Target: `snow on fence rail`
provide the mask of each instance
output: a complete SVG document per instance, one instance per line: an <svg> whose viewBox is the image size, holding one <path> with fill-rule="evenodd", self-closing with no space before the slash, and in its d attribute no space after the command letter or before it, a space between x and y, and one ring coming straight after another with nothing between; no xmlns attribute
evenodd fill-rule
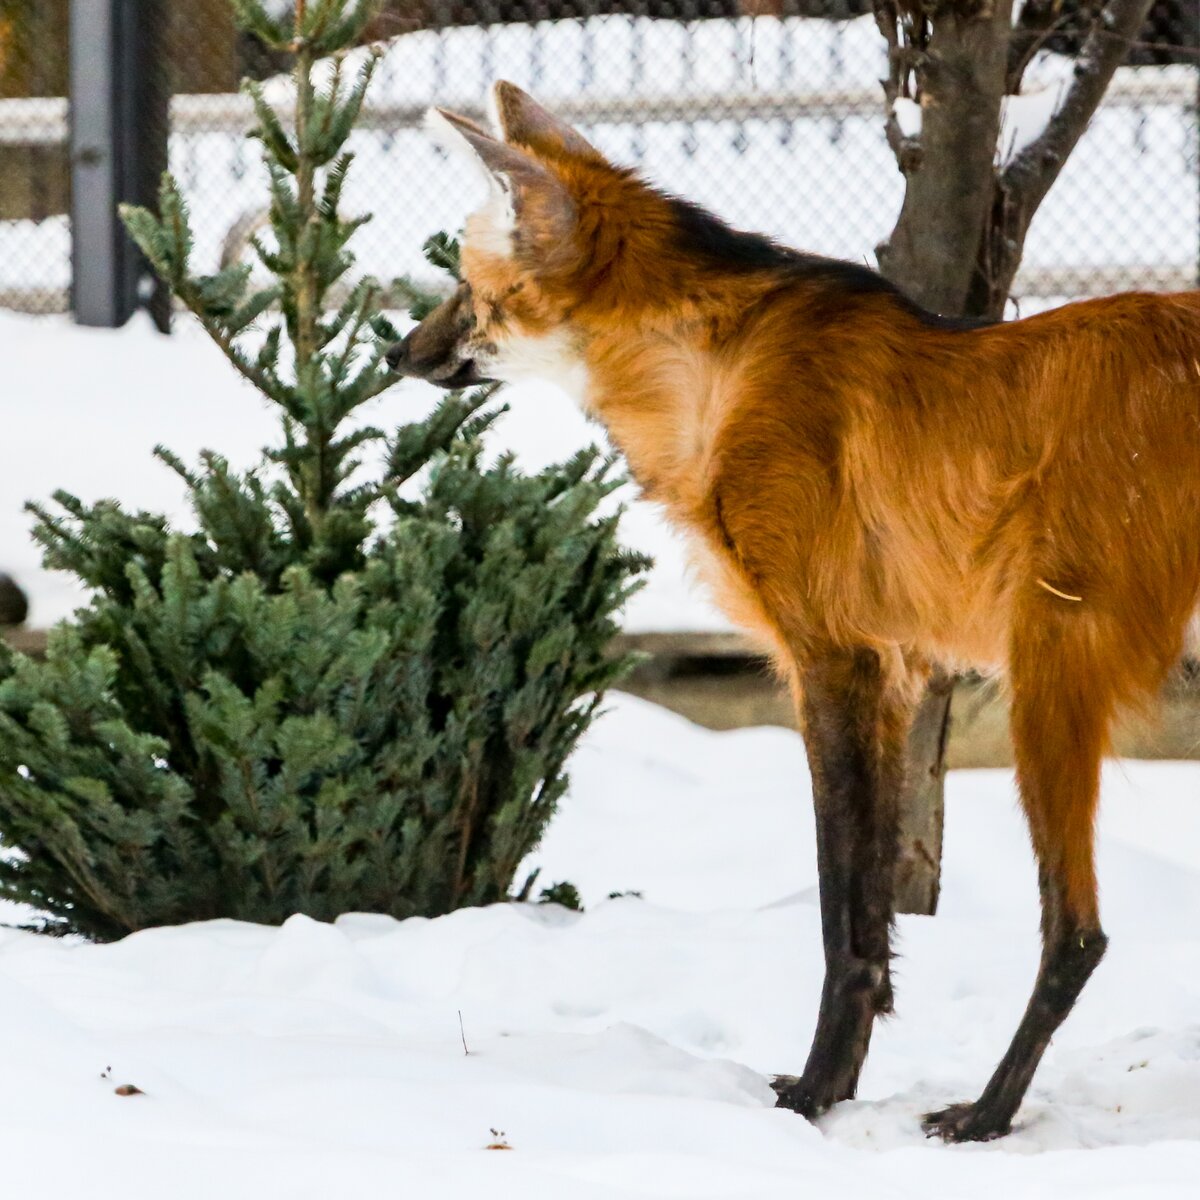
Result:
<svg viewBox="0 0 1200 1200"><path fill-rule="evenodd" d="M572 123L586 125L649 125L665 122L741 121L883 114L881 89L877 86L800 86L793 89L732 89L699 96L692 88L653 94L581 95L554 101L555 112ZM1109 111L1170 107L1195 110L1198 102L1197 81L1192 69L1141 67L1118 70L1101 106ZM0 100L0 145L65 145L68 138L69 104L65 97ZM170 101L171 133L182 136L219 132L242 133L253 122L253 108L247 97L239 93L174 95ZM358 126L364 130L391 132L420 126L430 102L381 102L367 99ZM462 114L480 120L486 118L485 105L467 101L458 107Z"/></svg>
<svg viewBox="0 0 1200 1200"><path fill-rule="evenodd" d="M878 86L807 86L801 84L791 89L732 88L698 96L693 88L643 94L591 94L563 97L552 102L556 114L577 125L625 124L648 125L666 122L738 121L824 117L883 114L882 89ZM1198 100L1196 72L1190 68L1141 68L1122 68L1115 75L1102 104L1104 111L1138 110L1163 107L1195 110ZM212 129L244 130L253 116L249 99L237 93L217 96L175 96L172 101L172 129L178 133L203 132ZM419 126L429 105L425 102L392 103L368 101L364 106L360 127L377 131ZM463 103L462 114L481 120L486 116L485 105Z"/></svg>

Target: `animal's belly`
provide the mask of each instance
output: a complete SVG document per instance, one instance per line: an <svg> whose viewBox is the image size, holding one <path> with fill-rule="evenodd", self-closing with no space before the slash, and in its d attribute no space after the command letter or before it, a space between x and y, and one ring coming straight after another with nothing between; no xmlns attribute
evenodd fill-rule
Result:
<svg viewBox="0 0 1200 1200"><path fill-rule="evenodd" d="M915 578L901 576L875 609L861 612L857 619L870 637L897 643L925 659L951 670L975 669L987 673L1003 669L1007 661L1011 621L1011 593L1001 573L985 570L966 572L945 564L942 571L928 570Z"/></svg>
<svg viewBox="0 0 1200 1200"><path fill-rule="evenodd" d="M778 660L791 658L782 626L783 622L798 629L816 623L813 633L843 644L872 645L957 670L971 668L990 673L1003 669L1007 661L1010 603L1002 571L984 571L971 577L952 570L930 573L917 580L883 576L870 563L830 565L816 560L779 566L794 578L775 581L774 594L804 596L805 604L786 614L770 610L761 593L759 581L750 578L728 549L696 533L688 533L689 557L697 576L727 617L747 633L753 642ZM815 610L804 611L816 597Z"/></svg>

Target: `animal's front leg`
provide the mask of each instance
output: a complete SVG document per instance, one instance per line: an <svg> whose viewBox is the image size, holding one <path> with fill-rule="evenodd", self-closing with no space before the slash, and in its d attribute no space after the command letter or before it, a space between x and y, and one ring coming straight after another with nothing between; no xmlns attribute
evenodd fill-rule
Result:
<svg viewBox="0 0 1200 1200"><path fill-rule="evenodd" d="M802 1076L781 1076L774 1083L779 1105L813 1118L841 1100L854 1097L876 1014L891 1011L892 995L889 969L889 944L897 838L897 804L903 780L904 748L911 707L887 681L877 653L860 648L831 652L800 671L800 709L814 789L825 973L815 1036Z"/></svg>

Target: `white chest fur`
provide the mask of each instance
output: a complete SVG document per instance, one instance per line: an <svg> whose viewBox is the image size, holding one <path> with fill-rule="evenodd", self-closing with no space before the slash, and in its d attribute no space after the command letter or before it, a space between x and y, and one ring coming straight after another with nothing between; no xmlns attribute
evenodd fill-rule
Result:
<svg viewBox="0 0 1200 1200"><path fill-rule="evenodd" d="M588 386L588 370L571 334L565 330L557 330L548 334L537 336L515 336L497 343L495 351L480 362L481 373L506 382L537 380L555 384L586 409Z"/></svg>

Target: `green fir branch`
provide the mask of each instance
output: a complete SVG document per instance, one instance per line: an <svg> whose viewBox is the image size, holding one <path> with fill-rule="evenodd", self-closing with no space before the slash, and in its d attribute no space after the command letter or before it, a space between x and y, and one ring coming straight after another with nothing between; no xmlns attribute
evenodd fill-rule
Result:
<svg viewBox="0 0 1200 1200"><path fill-rule="evenodd" d="M172 178L163 178L157 214L137 207L123 211L133 239L239 373L276 408L281 434L255 467L241 472L212 450L191 465L161 446L156 456L187 486L196 530L179 534L161 514L125 510L113 499L87 504L66 490L30 509L47 566L72 572L90 592L88 604L52 635L43 662L0 649L0 843L25 853L0 856L0 898L36 907L38 928L109 939L149 925L222 917L278 923L297 911L325 920L349 910L432 916L465 905L503 901L565 790L568 755L598 711L598 693L629 665L607 653L618 607L634 588L645 561L617 546L610 464L592 450L531 477L483 448L487 431L504 410L493 386L444 397L428 417L386 432L359 419L362 406L395 382L383 356L399 335L375 280L359 279L333 312L328 289L352 269L351 238L364 219L339 212L351 157L344 148L376 60L367 55L353 83L319 57L345 51L364 36L375 6L353 0L299 0L294 17L276 18L257 0L233 0L243 25L276 49L294 53L292 112L270 109L263 88L249 84L268 179L269 231L250 240L255 262L196 272L186 202ZM438 269L457 272L457 243L441 236L427 250Z"/></svg>

